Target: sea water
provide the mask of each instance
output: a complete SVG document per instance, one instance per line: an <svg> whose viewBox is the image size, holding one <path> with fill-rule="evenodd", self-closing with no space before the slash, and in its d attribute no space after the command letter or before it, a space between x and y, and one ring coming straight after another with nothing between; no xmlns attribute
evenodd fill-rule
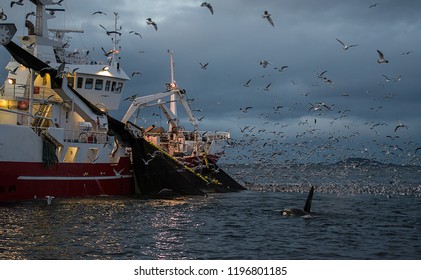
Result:
<svg viewBox="0 0 421 280"><path fill-rule="evenodd" d="M0 204L0 259L154 259L290 259L294 260L309 259L421 259L421 167L413 166L368 165L364 166L346 165L277 165L263 166L243 165L222 167L239 181L246 184L248 190L234 193L212 194L205 196L169 196L155 198L129 197L113 197L56 199L49 205L42 199L25 202ZM287 207L303 207L311 184L315 186L311 215L302 217L283 217L281 211Z"/></svg>

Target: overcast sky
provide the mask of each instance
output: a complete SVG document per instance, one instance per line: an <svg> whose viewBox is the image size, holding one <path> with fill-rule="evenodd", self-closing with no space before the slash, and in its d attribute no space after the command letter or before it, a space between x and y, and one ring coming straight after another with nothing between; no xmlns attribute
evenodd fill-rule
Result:
<svg viewBox="0 0 421 280"><path fill-rule="evenodd" d="M230 160L257 161L268 159L273 161L296 160L301 162L334 161L349 157L375 158L383 162L421 164L421 132L421 1L405 0L350 1L328 0L279 0L265 1L243 0L210 0L214 15L198 0L160 1L63 0L64 13L58 13L57 18L50 21L50 27L86 30L84 34L74 34L71 48L90 50L90 58L97 60L104 60L101 48L111 49L111 41L99 24L109 29L113 29L113 12L117 12L122 29L121 52L122 66L129 76L135 71L140 71L143 75L135 75L125 88L124 97L135 94L144 95L164 90L164 84L170 80L168 48L175 53L175 78L179 87L186 89L189 98L194 98L193 107L196 117L204 117L200 124L202 130L223 130L231 132L234 142L230 149L231 156L242 150L245 157ZM27 0L25 6L1 4L9 22L16 22L19 29L17 35L27 34L23 26L25 14L35 9ZM166 125L166 121L158 117L159 111L144 111L143 117L148 125L153 123ZM121 118L130 101L123 101L119 112L110 113ZM5 49L1 48L1 65L10 59ZM389 63L379 63L377 50L381 50ZM274 27L262 16L265 10L271 14ZM145 22L150 17L157 23L158 31ZM349 45L358 45L345 50L336 38ZM265 69L260 64L261 59L270 62ZM198 63L208 63L207 69L202 69ZM142 38L128 32L133 30L140 33ZM91 14L99 10L108 15ZM249 87L242 86L250 79ZM321 79L316 76L326 71ZM288 66L280 73L281 66ZM2 69L1 76L8 74Z"/></svg>

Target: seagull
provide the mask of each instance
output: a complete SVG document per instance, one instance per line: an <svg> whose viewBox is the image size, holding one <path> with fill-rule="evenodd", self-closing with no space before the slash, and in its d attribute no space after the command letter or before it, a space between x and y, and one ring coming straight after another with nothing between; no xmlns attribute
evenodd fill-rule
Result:
<svg viewBox="0 0 421 280"><path fill-rule="evenodd" d="M146 21L148 22L145 22L149 25L151 25L155 28L156 32L158 29L157 25L151 18L147 18Z"/></svg>
<svg viewBox="0 0 421 280"><path fill-rule="evenodd" d="M402 53L400 54L402 55L408 55L414 51L407 51Z"/></svg>
<svg viewBox="0 0 421 280"><path fill-rule="evenodd" d="M99 14L106 15L104 16L108 15L104 12L100 11L95 11L97 12L92 13L92 15Z"/></svg>
<svg viewBox="0 0 421 280"><path fill-rule="evenodd" d="M77 67L73 69L70 73L73 77L74 76L76 72L79 68L80 67Z"/></svg>
<svg viewBox="0 0 421 280"><path fill-rule="evenodd" d="M143 161L145 165L149 165L149 163L155 158L150 158L147 160L146 160L142 158L142 162Z"/></svg>
<svg viewBox="0 0 421 280"><path fill-rule="evenodd" d="M11 1L10 6L12 9L15 3L16 4L22 6L24 5L23 0L20 0L16 1Z"/></svg>
<svg viewBox="0 0 421 280"><path fill-rule="evenodd" d="M358 44L348 45L347 45L340 40L341 39L336 38L337 41L342 45L344 50L347 50L352 47L358 46Z"/></svg>
<svg viewBox="0 0 421 280"><path fill-rule="evenodd" d="M278 72L283 72L284 68L285 69L289 67L287 65L283 65L285 66L281 66L279 69L279 67L275 67L274 69L280 71Z"/></svg>
<svg viewBox="0 0 421 280"><path fill-rule="evenodd" d="M123 100L124 101L128 100L133 101L136 99L137 95L138 94L134 94L134 95L128 97Z"/></svg>
<svg viewBox="0 0 421 280"><path fill-rule="evenodd" d="M379 5L379 3L374 3L376 4L372 4L368 7L370 8L377 7L375 6Z"/></svg>
<svg viewBox="0 0 421 280"><path fill-rule="evenodd" d="M117 31L108 31L103 25L99 24L100 28L101 27L105 30L107 35L110 36L112 34L117 34L121 36L121 33Z"/></svg>
<svg viewBox="0 0 421 280"><path fill-rule="evenodd" d="M260 60L259 64L264 68L266 68L268 64L272 64L268 61L264 60Z"/></svg>
<svg viewBox="0 0 421 280"><path fill-rule="evenodd" d="M269 83L266 87L261 90L268 91L269 91L269 87L270 87L272 83Z"/></svg>
<svg viewBox="0 0 421 280"><path fill-rule="evenodd" d="M48 195L44 197L47 199L47 205L51 205L52 201L55 197L53 196Z"/></svg>
<svg viewBox="0 0 421 280"><path fill-rule="evenodd" d="M252 79L250 79L245 83L242 85L245 87L249 87L250 85L250 83Z"/></svg>
<svg viewBox="0 0 421 280"><path fill-rule="evenodd" d="M134 33L132 34L137 35L141 38L142 38L141 34L139 33L134 31L130 31L129 34L130 34Z"/></svg>
<svg viewBox="0 0 421 280"><path fill-rule="evenodd" d="M19 66L17 67L12 70L13 69L8 69L9 73L15 75L17 75L16 71L18 70Z"/></svg>
<svg viewBox="0 0 421 280"><path fill-rule="evenodd" d="M273 21L271 17L271 15L268 11L264 11L263 16L262 14L262 18L266 18L273 27L274 27L274 25Z"/></svg>
<svg viewBox="0 0 421 280"><path fill-rule="evenodd" d="M131 76L133 77L135 75L142 75L141 72L137 71L133 71L135 72L132 72Z"/></svg>
<svg viewBox="0 0 421 280"><path fill-rule="evenodd" d="M326 70L324 70L324 71L320 73L320 74L316 72L317 76L317 78L323 79L326 78L322 76L328 71Z"/></svg>
<svg viewBox="0 0 421 280"><path fill-rule="evenodd" d="M244 108L240 108L240 109L243 113L247 113L248 110L254 108L250 106L248 106Z"/></svg>
<svg viewBox="0 0 421 280"><path fill-rule="evenodd" d="M327 110L332 111L331 107L330 107L324 103L323 102L321 103L311 104L310 102L311 108L310 106L309 111L313 110L315 111L320 110L324 108L329 109Z"/></svg>
<svg viewBox="0 0 421 280"><path fill-rule="evenodd" d="M386 80L386 82L389 82L390 80L390 78L383 74L384 75L380 75L383 76Z"/></svg>
<svg viewBox="0 0 421 280"><path fill-rule="evenodd" d="M389 61L385 59L383 53L381 51L377 50L379 57L377 60L378 63L388 63Z"/></svg>
<svg viewBox="0 0 421 280"><path fill-rule="evenodd" d="M207 7L210 11L213 16L214 13L213 8L210 3L204 2L201 4L201 7Z"/></svg>
<svg viewBox="0 0 421 280"><path fill-rule="evenodd" d="M202 64L203 63L199 63L202 69L206 70L207 69L208 63Z"/></svg>
<svg viewBox="0 0 421 280"><path fill-rule="evenodd" d="M36 12L28 12L25 17L26 21L28 18L28 17L32 15L33 16L37 15L34 13Z"/></svg>
<svg viewBox="0 0 421 280"><path fill-rule="evenodd" d="M403 124L399 121L399 123L395 128L394 132L395 132L400 128L408 128L408 126Z"/></svg>

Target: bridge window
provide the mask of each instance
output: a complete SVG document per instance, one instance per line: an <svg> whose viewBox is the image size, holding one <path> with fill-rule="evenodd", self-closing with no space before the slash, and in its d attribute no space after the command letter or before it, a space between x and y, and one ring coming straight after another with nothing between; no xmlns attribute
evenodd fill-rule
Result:
<svg viewBox="0 0 421 280"><path fill-rule="evenodd" d="M73 88L74 86L74 77L68 76L68 85Z"/></svg>
<svg viewBox="0 0 421 280"><path fill-rule="evenodd" d="M103 86L103 80L101 79L96 79L95 86L95 90L102 90Z"/></svg>
<svg viewBox="0 0 421 280"><path fill-rule="evenodd" d="M105 91L109 91L110 89L111 81L107 80L105 86Z"/></svg>
<svg viewBox="0 0 421 280"><path fill-rule="evenodd" d="M93 88L93 79L91 78L86 78L85 85L85 89L89 89L88 90Z"/></svg>
<svg viewBox="0 0 421 280"><path fill-rule="evenodd" d="M117 90L116 88L117 93L121 93L123 87L123 83L119 82L118 85Z"/></svg>
<svg viewBox="0 0 421 280"><path fill-rule="evenodd" d="M114 92L116 91L116 82L114 81L112 82L111 91Z"/></svg>
<svg viewBox="0 0 421 280"><path fill-rule="evenodd" d="M78 77L77 80L77 88L82 88L83 82L83 78L82 77Z"/></svg>

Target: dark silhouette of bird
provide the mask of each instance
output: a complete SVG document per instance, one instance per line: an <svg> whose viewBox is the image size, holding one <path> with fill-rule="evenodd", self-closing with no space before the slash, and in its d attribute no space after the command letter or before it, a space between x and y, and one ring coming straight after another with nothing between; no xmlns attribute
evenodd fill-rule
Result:
<svg viewBox="0 0 421 280"><path fill-rule="evenodd" d="M389 63L389 61L385 59L384 55L383 54L380 50L377 50L377 52L379 56L379 58L377 60L378 63Z"/></svg>
<svg viewBox="0 0 421 280"><path fill-rule="evenodd" d="M209 63L204 63L206 64L199 63L202 69L206 70Z"/></svg>
<svg viewBox="0 0 421 280"><path fill-rule="evenodd" d="M104 16L108 15L104 12L100 11L95 11L97 12L92 13L92 15L99 14L106 15Z"/></svg>
<svg viewBox="0 0 421 280"><path fill-rule="evenodd" d="M404 124L402 124L399 120L399 124L395 127L394 133L395 132L400 128L408 128L408 126Z"/></svg>
<svg viewBox="0 0 421 280"><path fill-rule="evenodd" d="M242 85L245 87L249 87L250 85L250 83L252 79L250 79Z"/></svg>
<svg viewBox="0 0 421 280"><path fill-rule="evenodd" d="M106 29L103 25L99 24L99 26L105 30L107 35L110 36L112 34L116 34L121 36L121 33L117 31L110 31Z"/></svg>
<svg viewBox="0 0 421 280"><path fill-rule="evenodd" d="M201 4L201 7L207 7L213 16L214 13L213 8L210 3L204 2Z"/></svg>
<svg viewBox="0 0 421 280"><path fill-rule="evenodd" d="M28 17L32 15L33 16L35 16L35 12L28 12L25 17L26 21L28 18Z"/></svg>
<svg viewBox="0 0 421 280"><path fill-rule="evenodd" d="M262 14L262 18L266 18L270 24L274 27L274 25L273 21L271 17L271 15L268 11L264 11L263 16Z"/></svg>
<svg viewBox="0 0 421 280"><path fill-rule="evenodd" d="M155 29L157 31L158 29L157 24L151 19L153 18L148 18L147 17L146 22L148 25L152 25Z"/></svg>
<svg viewBox="0 0 421 280"><path fill-rule="evenodd" d="M20 0L16 1L11 1L10 6L12 9L15 4L21 6L23 6L24 5L23 0Z"/></svg>
<svg viewBox="0 0 421 280"><path fill-rule="evenodd" d="M139 36L141 38L142 38L141 34L137 32L133 31L130 31L129 34L133 34Z"/></svg>

